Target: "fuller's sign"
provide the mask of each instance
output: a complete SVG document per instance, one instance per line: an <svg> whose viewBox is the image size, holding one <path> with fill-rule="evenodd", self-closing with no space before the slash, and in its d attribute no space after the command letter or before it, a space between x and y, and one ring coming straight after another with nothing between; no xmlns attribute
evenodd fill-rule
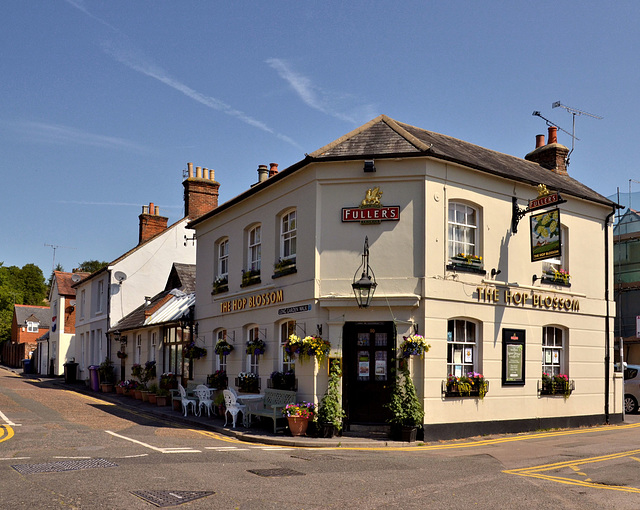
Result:
<svg viewBox="0 0 640 510"><path fill-rule="evenodd" d="M400 206L383 206L380 199L383 193L378 186L367 190L364 199L358 207L348 207L342 209L342 222L359 222L362 224L378 224L382 221L398 221L400 217Z"/></svg>

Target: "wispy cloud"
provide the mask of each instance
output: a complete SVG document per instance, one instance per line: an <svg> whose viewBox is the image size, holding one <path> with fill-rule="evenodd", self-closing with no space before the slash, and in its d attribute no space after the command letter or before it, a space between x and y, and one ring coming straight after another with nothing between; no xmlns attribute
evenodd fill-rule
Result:
<svg viewBox="0 0 640 510"><path fill-rule="evenodd" d="M114 31L119 32L117 28L98 17L94 15L87 9L85 5L84 0L66 0L67 3L79 10L88 16L109 28Z"/></svg>
<svg viewBox="0 0 640 510"><path fill-rule="evenodd" d="M18 133L32 141L43 143L78 145L83 145L110 149L129 150L142 153L149 152L149 149L143 146L122 138L91 133L72 127L64 125L30 121L20 121L14 122L0 121L1 125Z"/></svg>
<svg viewBox="0 0 640 510"><path fill-rule="evenodd" d="M361 102L356 96L348 94L340 94L328 91L312 83L310 79L294 71L288 62L282 59L270 58L265 62L277 72L279 76L287 82L306 105L323 113L347 122L358 124L375 116L375 106L370 104L357 104Z"/></svg>
<svg viewBox="0 0 640 510"><path fill-rule="evenodd" d="M170 76L167 72L157 65L148 57L131 45L120 42L105 42L101 46L106 53L119 62L140 73L155 79L168 86L180 92L186 96L206 106L235 118L251 126L273 135L297 148L302 149L294 140L287 136L276 132L264 123L256 119L216 98L203 94Z"/></svg>

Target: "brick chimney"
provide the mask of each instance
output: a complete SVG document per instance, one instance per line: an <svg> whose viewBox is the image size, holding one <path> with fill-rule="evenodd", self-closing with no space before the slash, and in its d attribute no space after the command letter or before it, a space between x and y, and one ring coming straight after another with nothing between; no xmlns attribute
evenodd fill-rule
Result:
<svg viewBox="0 0 640 510"><path fill-rule="evenodd" d="M214 180L214 170L206 168L196 167L194 175L193 163L188 163L187 178L183 181L184 191L185 214L192 221L218 207L218 197L220 184Z"/></svg>
<svg viewBox="0 0 640 510"><path fill-rule="evenodd" d="M566 163L569 152L568 148L562 145L557 142L557 127L551 125L548 129L548 142L545 146L544 139L544 135L536 135L536 148L531 152L526 155L524 159L538 164L556 173L563 175L568 175Z"/></svg>
<svg viewBox="0 0 640 510"><path fill-rule="evenodd" d="M166 229L168 224L168 218L159 215L159 208L152 203L147 206L143 204L142 208L142 212L139 216L139 244L143 243Z"/></svg>

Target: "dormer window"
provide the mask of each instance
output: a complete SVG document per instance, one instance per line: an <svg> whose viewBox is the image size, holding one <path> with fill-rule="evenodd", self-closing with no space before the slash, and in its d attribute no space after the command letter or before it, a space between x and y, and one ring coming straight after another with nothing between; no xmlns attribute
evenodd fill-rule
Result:
<svg viewBox="0 0 640 510"><path fill-rule="evenodd" d="M38 333L39 329L39 322L27 321L27 332L32 333Z"/></svg>

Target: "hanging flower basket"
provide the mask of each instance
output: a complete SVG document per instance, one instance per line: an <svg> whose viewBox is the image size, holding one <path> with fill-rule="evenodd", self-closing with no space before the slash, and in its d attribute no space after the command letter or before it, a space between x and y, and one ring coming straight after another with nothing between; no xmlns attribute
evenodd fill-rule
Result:
<svg viewBox="0 0 640 510"><path fill-rule="evenodd" d="M219 340L216 344L214 348L215 355L216 354L222 356L226 356L230 354L234 349L233 345L229 344L226 340Z"/></svg>
<svg viewBox="0 0 640 510"><path fill-rule="evenodd" d="M417 334L413 334L408 336L404 336L403 341L399 349L399 357L404 358L408 358L413 355L420 355L422 358L426 352L428 352L431 346L428 344L423 336Z"/></svg>
<svg viewBox="0 0 640 510"><path fill-rule="evenodd" d="M199 359L206 356L207 352L206 348L200 347L195 345L195 342L189 342L185 347L183 353L184 357L188 359Z"/></svg>
<svg viewBox="0 0 640 510"><path fill-rule="evenodd" d="M309 358L313 357L320 363L326 359L330 353L331 345L329 341L319 336L307 336L302 339L293 333L288 340L284 347L285 351L293 358L297 354L301 362Z"/></svg>
<svg viewBox="0 0 640 510"><path fill-rule="evenodd" d="M255 355L261 355L265 353L266 345L264 341L258 338L258 339L251 340L247 341L246 353L250 355L254 354Z"/></svg>

